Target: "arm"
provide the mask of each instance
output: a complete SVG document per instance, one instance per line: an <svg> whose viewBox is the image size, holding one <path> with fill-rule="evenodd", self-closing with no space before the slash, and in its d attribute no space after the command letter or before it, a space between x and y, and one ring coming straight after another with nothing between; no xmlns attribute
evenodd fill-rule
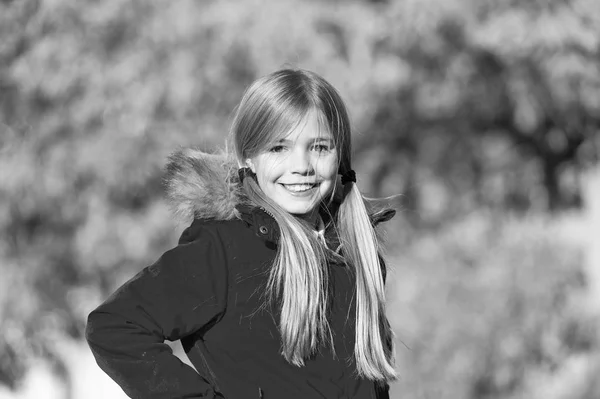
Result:
<svg viewBox="0 0 600 399"><path fill-rule="evenodd" d="M218 242L214 244L210 237L204 237L189 244L181 245L163 255L155 264L146 268L121 287L101 305L89 315L86 331L86 338L100 368L119 384L126 394L133 398L212 398L219 397L207 381L176 357L164 340L177 340L220 318L225 311L227 290L227 278L223 248Z"/></svg>

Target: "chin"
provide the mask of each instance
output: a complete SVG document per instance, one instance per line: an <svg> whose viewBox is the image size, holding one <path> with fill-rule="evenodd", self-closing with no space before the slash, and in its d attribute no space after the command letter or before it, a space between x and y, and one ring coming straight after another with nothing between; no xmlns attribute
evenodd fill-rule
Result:
<svg viewBox="0 0 600 399"><path fill-rule="evenodd" d="M308 210L304 208L305 209L287 209L283 208L289 213L300 217L307 215L311 213L311 211L309 208Z"/></svg>
<svg viewBox="0 0 600 399"><path fill-rule="evenodd" d="M309 214L313 212L314 207L300 206L294 207L290 207L289 205L285 207L282 208L285 210L289 213L294 215L297 216L304 216Z"/></svg>

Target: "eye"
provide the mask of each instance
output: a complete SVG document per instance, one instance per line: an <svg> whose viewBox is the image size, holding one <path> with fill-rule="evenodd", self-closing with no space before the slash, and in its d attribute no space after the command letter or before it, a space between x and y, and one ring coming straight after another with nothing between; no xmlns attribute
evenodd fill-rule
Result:
<svg viewBox="0 0 600 399"><path fill-rule="evenodd" d="M273 145L269 150L269 152L275 152L273 153L281 152L285 150L285 147L282 145Z"/></svg>
<svg viewBox="0 0 600 399"><path fill-rule="evenodd" d="M312 149L315 151L320 152L318 153L326 152L330 151L330 147L328 145L322 144L317 144L312 147Z"/></svg>

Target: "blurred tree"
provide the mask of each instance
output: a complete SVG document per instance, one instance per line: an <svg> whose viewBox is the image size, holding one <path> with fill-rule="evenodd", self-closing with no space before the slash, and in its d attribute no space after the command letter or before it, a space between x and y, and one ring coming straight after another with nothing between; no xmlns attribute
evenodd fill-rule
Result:
<svg viewBox="0 0 600 399"><path fill-rule="evenodd" d="M369 133L360 148L380 150L385 154L374 172L374 189L382 190L382 185L391 170L398 171L404 176L401 192L409 194L410 205L422 215L430 214L432 220L444 220L443 215L433 214L422 208L427 202L423 195L430 180L439 182L448 202L439 207L445 215L460 215L477 204L498 206L503 209L547 209L554 211L580 205L580 188L576 180L569 182L569 177L598 160L600 141L600 68L598 63L600 43L599 6L594 2L482 2L452 1L445 12L434 11L437 1L420 2L400 1L393 4L388 28L395 33L383 37L375 47L380 54L394 54L408 64L410 72L400 84L388 87L373 116L362 128ZM500 187L489 187L492 182L500 182Z"/></svg>

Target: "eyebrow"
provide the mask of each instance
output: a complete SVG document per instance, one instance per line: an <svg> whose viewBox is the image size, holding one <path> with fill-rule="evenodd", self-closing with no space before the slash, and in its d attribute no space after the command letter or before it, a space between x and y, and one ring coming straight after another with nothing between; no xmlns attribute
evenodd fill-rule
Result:
<svg viewBox="0 0 600 399"><path fill-rule="evenodd" d="M334 144L334 140L331 138L320 137L317 137L309 139L309 142L327 142L331 144ZM292 143L292 140L286 139L282 138L284 139L280 139L275 143L287 144Z"/></svg>

